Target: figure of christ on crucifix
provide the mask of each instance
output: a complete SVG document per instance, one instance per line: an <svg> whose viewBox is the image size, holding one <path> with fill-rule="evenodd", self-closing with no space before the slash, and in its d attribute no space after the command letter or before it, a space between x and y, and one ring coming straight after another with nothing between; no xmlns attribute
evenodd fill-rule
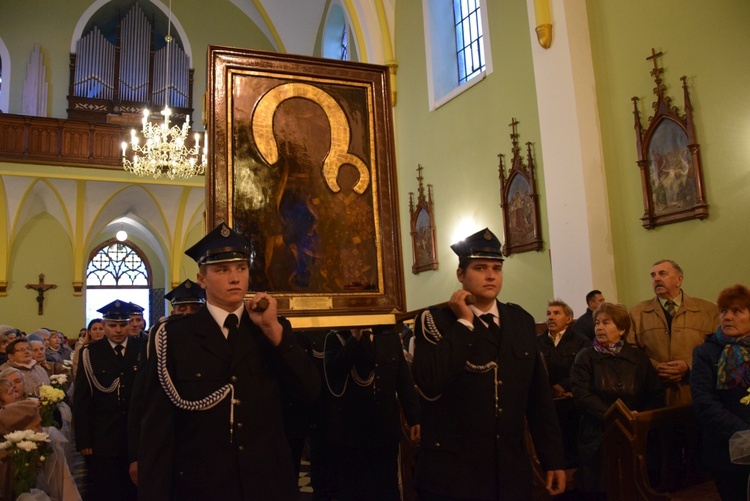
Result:
<svg viewBox="0 0 750 501"><path fill-rule="evenodd" d="M44 279L45 275L43 273L39 275L39 282L36 284L26 284L26 289L32 289L37 291L37 296L36 300L38 304L38 315L43 315L43 309L44 295L47 290L56 288L58 286L55 284L45 284Z"/></svg>

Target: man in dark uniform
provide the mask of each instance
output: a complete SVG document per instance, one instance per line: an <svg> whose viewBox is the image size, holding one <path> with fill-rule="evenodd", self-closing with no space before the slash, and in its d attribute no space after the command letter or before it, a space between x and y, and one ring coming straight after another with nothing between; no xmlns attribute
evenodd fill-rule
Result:
<svg viewBox="0 0 750 501"><path fill-rule="evenodd" d="M172 307L172 314L191 314L196 312L205 302L205 291L196 283L187 279L165 295L165 299L169 301Z"/></svg>
<svg viewBox="0 0 750 501"><path fill-rule="evenodd" d="M140 424L143 411L143 398L147 377L147 357L145 351L146 345L145 342L139 360L139 371L135 381L128 421L129 446L128 444L130 462L129 469L131 479L136 486L138 482L137 456L140 437ZM195 313L205 302L205 292L198 284L187 279L163 296L170 302L172 309L171 314L185 315Z"/></svg>
<svg viewBox="0 0 750 501"><path fill-rule="evenodd" d="M130 308L130 321L128 324L128 332L129 336L138 338L142 343L146 342L148 337L145 330L146 323L143 315L144 311L143 307L135 303L128 303Z"/></svg>
<svg viewBox="0 0 750 501"><path fill-rule="evenodd" d="M339 492L334 445L329 435L329 429L331 425L331 413L336 399L324 385L319 396L310 408L309 431L308 437L310 468L310 482L313 489L313 501L328 501L340 499ZM313 330L298 332L298 341L306 350L323 382L325 378L324 358L325 354L325 343L329 330Z"/></svg>
<svg viewBox="0 0 750 501"><path fill-rule="evenodd" d="M317 372L302 348L292 339L289 321L277 315L276 301L266 293L258 293L245 305L243 300L249 286L249 242L223 222L185 253L199 264L198 282L206 293L207 303L192 315L170 317L153 328L149 345L149 365L141 424L141 438L138 450L138 490L140 500L266 499L283 500L298 498L298 489L282 419L282 388L311 402L320 391L320 382Z"/></svg>
<svg viewBox="0 0 750 501"><path fill-rule="evenodd" d="M563 447L545 366L536 344L534 319L518 305L496 301L503 284L501 242L486 228L450 247L459 257L457 277L463 288L453 293L446 307L435 307L420 312L415 321L415 350L412 369L415 381L423 397L421 404L421 426L422 438L417 462L415 484L421 499L430 500L518 500L531 498L532 478L531 466L525 450L525 424L527 420L542 466L547 472L547 490L553 496L565 490Z"/></svg>
<svg viewBox="0 0 750 501"><path fill-rule="evenodd" d="M96 311L102 313L105 338L87 345L82 349L75 384L73 404L73 412L77 450L86 458L92 485L91 500L132 500L136 498L136 490L128 475L128 436L127 422L133 384L136 374L140 343L138 338L129 337L127 326L130 316L130 302L116 300Z"/></svg>
<svg viewBox="0 0 750 501"><path fill-rule="evenodd" d="M349 331L331 331L326 341L325 359L326 379L330 391L336 397L329 429L336 452L341 499L345 501L357 500L366 501L397 501L401 498L398 479L398 458L401 429L400 409L403 409L414 443L419 440L418 401L413 380L403 353L400 337L386 326L371 328L356 328Z"/></svg>

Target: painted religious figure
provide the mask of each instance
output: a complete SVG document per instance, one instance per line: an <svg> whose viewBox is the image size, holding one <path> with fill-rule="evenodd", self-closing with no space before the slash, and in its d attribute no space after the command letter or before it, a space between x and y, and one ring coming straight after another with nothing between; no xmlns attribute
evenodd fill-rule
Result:
<svg viewBox="0 0 750 501"><path fill-rule="evenodd" d="M542 249L543 243L541 237L538 204L538 195L535 188L535 165L530 141L526 143L527 149L526 159L523 158L519 144L519 136L517 128L519 123L514 117L510 125L513 131L510 135L513 155L508 169L506 170L503 154L499 154L499 169L501 204L505 237L505 243L503 247L503 253L507 256L515 252L538 251Z"/></svg>
<svg viewBox="0 0 750 501"><path fill-rule="evenodd" d="M375 229L375 210L377 202L372 186L374 157L369 138L373 124L366 88L344 88L319 82L315 86L301 82L287 82L272 75L265 78L256 75L251 78L235 77L233 108L234 133L233 142L234 183L233 203L236 229L250 238L252 246L251 282L254 289L281 292L323 292L370 291L379 289L377 235Z"/></svg>
<svg viewBox="0 0 750 501"><path fill-rule="evenodd" d="M649 144L648 154L649 166L651 174L652 194L654 213L660 215L692 207L696 202L695 176L693 171L692 154L688 148L688 139L684 130L672 120L663 120L655 129Z"/></svg>

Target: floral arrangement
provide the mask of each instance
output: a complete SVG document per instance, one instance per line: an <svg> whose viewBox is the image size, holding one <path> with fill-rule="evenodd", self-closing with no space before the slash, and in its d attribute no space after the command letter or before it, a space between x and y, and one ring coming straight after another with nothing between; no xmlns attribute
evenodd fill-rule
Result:
<svg viewBox="0 0 750 501"><path fill-rule="evenodd" d="M45 460L45 454L48 450L49 434L27 430L21 430L4 435L5 442L0 443L0 450L5 452L9 456L13 471L13 487L14 497L30 491L35 485L39 467Z"/></svg>
<svg viewBox="0 0 750 501"><path fill-rule="evenodd" d="M68 380L68 376L64 374L58 374L50 376L51 387L61 389Z"/></svg>
<svg viewBox="0 0 750 501"><path fill-rule="evenodd" d="M40 394L39 398L40 402L40 413L42 420L41 426L45 427L52 426L58 427L59 425L54 418L54 412L57 408L57 404L65 398L65 393L61 389L48 385L42 385L40 388Z"/></svg>

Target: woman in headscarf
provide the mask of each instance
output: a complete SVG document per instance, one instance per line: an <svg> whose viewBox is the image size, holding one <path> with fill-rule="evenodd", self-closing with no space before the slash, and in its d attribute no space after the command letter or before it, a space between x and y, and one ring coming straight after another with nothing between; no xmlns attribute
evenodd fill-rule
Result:
<svg viewBox="0 0 750 501"><path fill-rule="evenodd" d="M736 432L750 430L750 406L741 400L748 395L750 384L750 289L740 284L723 289L716 301L720 311L720 324L716 332L708 336L703 344L695 348L693 354L693 366L690 376L693 405L697 420L702 430L702 460L711 471L723 500L746 500L748 492L747 486L750 466L732 464L729 453L729 439Z"/></svg>
<svg viewBox="0 0 750 501"><path fill-rule="evenodd" d="M576 485L590 499L605 499L602 450L604 417L608 409L620 398L631 411L642 411L664 406L664 391L655 369L647 355L639 349L625 343L623 336L629 330L631 322L629 314L623 306L605 302L598 307L593 314L595 329L595 338L591 347L583 349L577 354L571 370L571 386L574 400L582 415L578 438L578 449L581 466L576 475Z"/></svg>

